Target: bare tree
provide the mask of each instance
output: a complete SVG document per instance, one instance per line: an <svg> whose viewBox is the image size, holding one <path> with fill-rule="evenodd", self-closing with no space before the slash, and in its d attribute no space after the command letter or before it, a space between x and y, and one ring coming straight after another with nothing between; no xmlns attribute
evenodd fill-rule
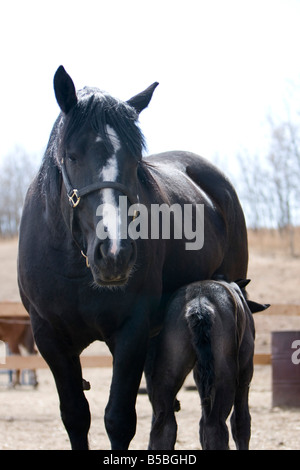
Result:
<svg viewBox="0 0 300 470"><path fill-rule="evenodd" d="M245 152L243 154L239 153L237 157L240 169L239 180L237 184L238 188L238 193L241 199L247 221L248 226L256 230L262 227L273 226L272 199L270 196L270 187L267 167L257 155L252 156Z"/></svg>
<svg viewBox="0 0 300 470"><path fill-rule="evenodd" d="M26 192L36 170L37 165L34 161L33 157L28 154L24 149L17 147L16 149L5 157L0 168L0 186L1 190L0 207L0 236L12 236L17 234L19 226L23 203Z"/></svg>
<svg viewBox="0 0 300 470"><path fill-rule="evenodd" d="M277 210L277 224L280 231L284 231L289 234L290 244L290 251L293 256L295 254L294 247L294 226L299 223L298 216L300 205L300 193L299 189L300 177L300 141L297 129L291 122L283 122L278 125L271 124L271 142L269 154L267 156L270 169L270 176L272 183L272 188L275 198L275 202Z"/></svg>
<svg viewBox="0 0 300 470"><path fill-rule="evenodd" d="M289 121L276 124L269 117L270 129L270 141L269 150L264 158L242 154L238 155L240 170L240 195L245 211L248 224L251 228L270 227L278 228L281 233L287 233L289 237L290 254L295 255L294 236L294 227L300 223L300 133L297 125Z"/></svg>

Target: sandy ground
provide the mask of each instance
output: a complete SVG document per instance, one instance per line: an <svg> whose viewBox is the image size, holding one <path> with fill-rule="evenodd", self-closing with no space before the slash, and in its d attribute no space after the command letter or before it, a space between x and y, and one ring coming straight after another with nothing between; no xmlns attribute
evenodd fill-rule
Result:
<svg viewBox="0 0 300 470"><path fill-rule="evenodd" d="M0 386L0 449L17 450L21 449L42 450L48 449L57 450L69 449L69 442L59 416L58 401L54 383L50 372L42 369L39 373L39 386L36 391L26 386L13 390L8 390ZM271 373L271 366L256 366L250 396L250 407L252 418L252 428L251 449L279 450L300 448L300 411L296 408L272 408ZM111 448L105 431L103 416L108 397L111 374L111 369L89 369L84 372L84 377L91 382L92 387L90 391L85 392L89 402L92 415L92 423L90 433L90 448L103 450ZM196 391L189 391L184 386L179 394L182 409L176 416L178 424L178 436L176 450L200 450L200 445L198 439L198 422L200 415L199 397ZM142 450L147 448L151 419L151 409L147 395L138 395L137 404L138 425L136 434L129 449L136 450ZM188 376L186 384L192 384L192 377ZM230 445L234 449L234 442Z"/></svg>
<svg viewBox="0 0 300 470"><path fill-rule="evenodd" d="M69 449L69 443L59 415L58 400L52 375L47 369L38 371L39 386L36 390L24 385L13 390L6 388L7 375L0 374L0 449ZM273 450L300 449L300 408L272 408L272 389L271 366L256 366L250 393L250 404L252 419L252 428L251 449L268 449ZM270 253L262 255L258 250L252 250L250 257L249 276L252 280L248 290L252 300L275 304L300 304L300 259L288 257L279 253ZM103 416L108 397L112 369L86 369L83 376L91 382L92 390L85 392L90 404L92 416L92 423L90 433L90 449L110 449L109 441L104 428ZM181 410L177 415L179 429L176 449L200 449L198 438L198 421L201 414L198 393L188 390L184 386L180 392ZM16 278L16 259L17 245L16 241L0 242L0 301L9 300L19 300ZM257 333L256 352L270 352L270 331L289 329L300 330L300 317L271 316L256 314L255 319ZM147 449L151 418L151 409L147 395L139 395L137 401L138 425L136 435L131 444L130 449ZM99 347L95 343L94 350L106 350L105 344ZM185 385L193 384L191 374Z"/></svg>

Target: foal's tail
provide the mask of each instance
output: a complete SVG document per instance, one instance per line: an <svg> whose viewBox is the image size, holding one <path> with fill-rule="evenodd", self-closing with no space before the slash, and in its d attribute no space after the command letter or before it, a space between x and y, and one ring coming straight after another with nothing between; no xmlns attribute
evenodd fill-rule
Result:
<svg viewBox="0 0 300 470"><path fill-rule="evenodd" d="M210 305L203 305L199 303L199 298L195 298L188 306L186 313L186 317L191 334L193 345L196 353L197 361L195 370L197 385L200 393L202 404L207 406L210 411L213 399L212 392L212 388L214 380L214 360L211 343L211 333L213 317Z"/></svg>

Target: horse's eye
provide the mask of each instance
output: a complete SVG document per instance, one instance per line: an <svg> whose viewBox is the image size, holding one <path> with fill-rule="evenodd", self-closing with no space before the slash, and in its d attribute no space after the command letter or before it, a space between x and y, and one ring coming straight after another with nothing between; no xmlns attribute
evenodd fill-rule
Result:
<svg viewBox="0 0 300 470"><path fill-rule="evenodd" d="M73 154L67 154L67 159L74 163L77 160L75 155Z"/></svg>

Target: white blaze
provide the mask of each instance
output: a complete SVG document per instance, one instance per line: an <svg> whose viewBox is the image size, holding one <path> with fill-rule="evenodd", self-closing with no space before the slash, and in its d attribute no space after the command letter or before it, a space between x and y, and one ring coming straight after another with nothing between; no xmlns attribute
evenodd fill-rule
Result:
<svg viewBox="0 0 300 470"><path fill-rule="evenodd" d="M110 252L114 255L118 252L120 239L120 217L118 204L116 202L112 189L106 188L100 191L100 194L103 198L104 211L103 212L103 223L105 227L107 227L109 237L111 241L110 248ZM119 139L113 128L107 125L106 130L113 147L113 155L108 160L106 164L102 169L100 173L100 177L102 181L109 181L113 182L117 180L118 172L118 164L116 154L121 147Z"/></svg>

